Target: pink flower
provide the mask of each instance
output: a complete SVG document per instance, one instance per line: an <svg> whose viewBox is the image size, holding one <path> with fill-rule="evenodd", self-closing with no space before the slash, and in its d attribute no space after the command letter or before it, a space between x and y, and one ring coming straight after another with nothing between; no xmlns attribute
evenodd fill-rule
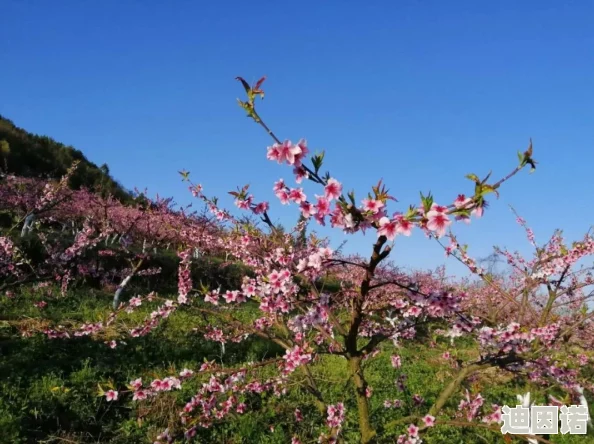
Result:
<svg viewBox="0 0 594 444"><path fill-rule="evenodd" d="M328 215L330 212L330 204L329 200L325 197L321 196L315 196L318 200L315 206L316 210L316 214L321 217Z"/></svg>
<svg viewBox="0 0 594 444"><path fill-rule="evenodd" d="M294 412L295 419L297 422L301 422L303 420L303 416L300 410L298 409L297 408Z"/></svg>
<svg viewBox="0 0 594 444"><path fill-rule="evenodd" d="M295 175L295 179L297 183L301 183L304 178L308 178L309 176L306 170L301 166L299 166L294 168L293 172Z"/></svg>
<svg viewBox="0 0 594 444"><path fill-rule="evenodd" d="M386 236L388 240L392 240L396 237L397 233L397 221L391 221L386 217L382 217L379 222L378 236Z"/></svg>
<svg viewBox="0 0 594 444"><path fill-rule="evenodd" d="M427 213L427 217L428 221L427 224L427 228L435 233L438 238L444 235L447 228L451 223L446 213L438 210L444 207L438 207L434 208Z"/></svg>
<svg viewBox="0 0 594 444"><path fill-rule="evenodd" d="M218 305L218 303L219 295L218 290L213 290L207 294L204 299L205 302L209 302L213 304L214 305Z"/></svg>
<svg viewBox="0 0 594 444"><path fill-rule="evenodd" d="M335 405L329 405L327 408L327 423L328 427L333 428L340 428L344 420L345 415L344 414L344 404L340 402Z"/></svg>
<svg viewBox="0 0 594 444"><path fill-rule="evenodd" d="M484 202L482 206L476 207L471 211L471 215L475 216L476 218L480 218L482 217L484 213L484 209L486 206L486 202Z"/></svg>
<svg viewBox="0 0 594 444"><path fill-rule="evenodd" d="M458 209L467 207L471 202L472 201L470 198L466 198L464 194L459 194L455 200L454 202L454 206Z"/></svg>
<svg viewBox="0 0 594 444"><path fill-rule="evenodd" d="M410 424L407 429L408 433L410 437L417 437L418 435L419 428L415 425L414 424Z"/></svg>
<svg viewBox="0 0 594 444"><path fill-rule="evenodd" d="M300 206L300 210L303 217L308 218L315 214L317 210L311 203L307 202L303 202Z"/></svg>
<svg viewBox="0 0 594 444"><path fill-rule="evenodd" d="M239 292L237 290L231 291L228 290L223 296L223 297L227 303L235 302L237 301L237 297Z"/></svg>
<svg viewBox="0 0 594 444"><path fill-rule="evenodd" d="M192 370L185 368L179 373L180 377L185 378L192 376L194 372Z"/></svg>
<svg viewBox="0 0 594 444"><path fill-rule="evenodd" d="M273 190L275 194L276 194L281 191L284 191L286 187L286 186L283 179L279 179L278 181L274 183Z"/></svg>
<svg viewBox="0 0 594 444"><path fill-rule="evenodd" d="M433 427L435 424L435 417L434 417L430 415L426 415L426 416L422 418L423 421L426 427Z"/></svg>
<svg viewBox="0 0 594 444"><path fill-rule="evenodd" d="M282 144L275 143L275 144L267 149L267 158L274 161L275 159L279 164L286 161L290 165L296 164L296 160L299 160L303 153L302 148L298 145L293 145L289 140L285 140Z"/></svg>
<svg viewBox="0 0 594 444"><path fill-rule="evenodd" d="M413 227L413 223L412 222L405 219L404 216L400 215L394 215L397 222L397 233L400 234L407 236L410 236Z"/></svg>
<svg viewBox="0 0 594 444"><path fill-rule="evenodd" d="M392 355L391 358L391 363L394 368L400 368L401 366L401 357L398 355Z"/></svg>
<svg viewBox="0 0 594 444"><path fill-rule="evenodd" d="M413 306L409 308L404 314L405 317L418 317L422 312L421 308L417 306Z"/></svg>
<svg viewBox="0 0 594 444"><path fill-rule="evenodd" d="M447 360L450 359L451 356L449 352L445 352L442 354L442 358Z"/></svg>
<svg viewBox="0 0 594 444"><path fill-rule="evenodd" d="M297 188L299 189L292 189L289 193L289 199L296 203L296 204L300 204L306 200L306 196L301 188Z"/></svg>
<svg viewBox="0 0 594 444"><path fill-rule="evenodd" d="M109 401L114 401L118 399L118 392L113 390L108 390L105 394L106 400Z"/></svg>
<svg viewBox="0 0 594 444"><path fill-rule="evenodd" d="M133 397L133 401L142 400L146 399L148 397L148 393L146 391L142 390L137 390L136 392L135 390Z"/></svg>
<svg viewBox="0 0 594 444"><path fill-rule="evenodd" d="M269 209L269 205L268 202L262 202L258 204L253 208L253 212L256 214L261 214L265 212Z"/></svg>
<svg viewBox="0 0 594 444"><path fill-rule="evenodd" d="M279 155L278 156L278 163L285 161L290 165L293 165L297 162L295 161L301 157L298 156L302 155L302 148L298 145L293 145L289 140L285 140L282 145L278 148Z"/></svg>
<svg viewBox="0 0 594 444"><path fill-rule="evenodd" d="M282 204L285 205L289 203L289 194L286 190L282 190L278 192L277 191L276 195Z"/></svg>
<svg viewBox="0 0 594 444"><path fill-rule="evenodd" d="M336 199L341 196L342 190L342 186L336 179L332 178L330 178L327 183L325 187L325 196L329 201Z"/></svg>
<svg viewBox="0 0 594 444"><path fill-rule="evenodd" d="M372 212L373 214L377 214L385 205L382 201L373 199L366 199L368 198L362 200L363 206L363 210L366 211Z"/></svg>
<svg viewBox="0 0 594 444"><path fill-rule="evenodd" d="M137 379L130 382L130 386L134 389L132 390L137 390L141 388L142 386L142 380L141 378L137 378Z"/></svg>
<svg viewBox="0 0 594 444"><path fill-rule="evenodd" d="M307 147L307 141L304 139L300 139L296 146L301 150L298 154L295 154L295 160L294 164L298 167L300 167L303 159L309 152L309 151Z"/></svg>

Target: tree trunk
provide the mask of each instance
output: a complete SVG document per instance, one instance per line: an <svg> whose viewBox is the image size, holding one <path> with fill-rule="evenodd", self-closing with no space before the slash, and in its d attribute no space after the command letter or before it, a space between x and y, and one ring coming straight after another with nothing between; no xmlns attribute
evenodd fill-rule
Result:
<svg viewBox="0 0 594 444"><path fill-rule="evenodd" d="M35 216L33 213L26 216L23 227L21 233L21 237L23 237L29 232L33 229L31 226L35 218Z"/></svg>
<svg viewBox="0 0 594 444"><path fill-rule="evenodd" d="M120 296L124 289L141 266L143 262L142 258L132 269L131 273L125 277L118 287L114 295L112 306L114 311L118 309Z"/></svg>
<svg viewBox="0 0 594 444"><path fill-rule="evenodd" d="M370 420L370 415L368 399L366 395L367 384L364 378L361 363L362 357L350 357L348 361L349 365L349 369L353 376L353 380L357 402L359 422L359 427L361 435L361 444L368 444L373 442L377 432L372 428Z"/></svg>

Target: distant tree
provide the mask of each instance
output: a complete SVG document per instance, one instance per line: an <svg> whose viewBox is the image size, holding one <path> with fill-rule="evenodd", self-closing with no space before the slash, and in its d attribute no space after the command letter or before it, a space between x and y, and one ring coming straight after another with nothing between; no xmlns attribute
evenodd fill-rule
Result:
<svg viewBox="0 0 594 444"><path fill-rule="evenodd" d="M10 148L9 143L5 140L1 140L0 143L0 159L2 160L3 166L5 171L8 171L8 156L10 153Z"/></svg>

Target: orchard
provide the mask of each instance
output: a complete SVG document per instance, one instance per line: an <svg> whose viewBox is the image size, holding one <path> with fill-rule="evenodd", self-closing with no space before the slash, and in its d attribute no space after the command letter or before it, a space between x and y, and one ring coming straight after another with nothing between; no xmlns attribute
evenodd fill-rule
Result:
<svg viewBox="0 0 594 444"><path fill-rule="evenodd" d="M510 266L507 275L486 271L462 240L465 225L488 215L487 201L513 189L514 176L536 169L532 145L510 158L509 174L499 178L468 174L470 188L455 196L425 195L410 207L398 202L381 180L369 190L350 191L348 179L325 174L324 154L314 154L305 138L295 142L276 136L256 108L265 78L252 85L238 78L247 95L238 104L271 138L270 146L260 152L272 162L286 166L286 177L271 185L273 203L251 194L248 185L230 190L236 209L229 211L185 170L179 174L203 211L176 207L171 199L149 199L140 191L134 204L123 204L112 196L68 186L76 165L59 182L4 175L0 182L0 275L3 369L12 373L3 389L8 392L26 370L18 355L19 347L46 347L65 357L73 349L79 363L89 358L97 367L74 394L65 382L50 388L63 404L87 398L96 416L109 418L109 429L100 420L92 427L69 420L56 429L41 411L25 420L42 437L59 436L68 426L81 442L242 442L331 443L552 442L584 442L589 436L501 434L503 405L515 406L517 394L539 405L587 405L594 393L594 278L587 262L594 254L594 238L589 235L569 243L558 230L545 244L539 244L527 221L515 215L534 253L530 258L502 248L495 251ZM442 270L403 272L390 261L399 236L423 236L441 246L445 255L466 265L471 278L452 280ZM330 239L319 238L312 230L319 224L348 234L371 233L374 240L365 255L345 255L330 249ZM296 226L286 231L272 223L275 204L294 207ZM16 397L3 396L0 411L10 412ZM5 430L16 430L7 415Z"/></svg>

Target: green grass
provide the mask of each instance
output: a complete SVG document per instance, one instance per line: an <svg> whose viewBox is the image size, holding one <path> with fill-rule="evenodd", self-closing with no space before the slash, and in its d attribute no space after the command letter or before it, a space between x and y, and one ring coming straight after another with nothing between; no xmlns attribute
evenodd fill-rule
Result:
<svg viewBox="0 0 594 444"><path fill-rule="evenodd" d="M143 377L144 381L178 372L185 367L196 369L205 359L221 361L221 350L218 344L206 341L198 334L192 332L192 328L204 324L203 318L194 313L181 311L174 314L149 336L141 338L125 338L126 343L112 350L103 341L86 337L67 340L48 340L43 337L21 338L9 322L0 323L0 443L149 443L166 427L178 424L177 413L195 392L201 381L192 381L180 391L167 393L150 402L134 403L126 396L111 404L98 395L98 384L122 387L134 378ZM440 356L449 346L444 341L434 349L415 344L398 350L403 362L402 369L393 369L389 363L393 348L389 343L378 357L366 364L366 374L374 392L371 403L374 424L384 424L410 414L423 415L455 372ZM196 443L288 443L294 434L301 436L303 442L313 442L324 430L324 417L316 408L311 396L299 390L292 390L285 396L248 397L250 411L207 430L200 430ZM347 443L358 443L357 412L345 360L335 356L321 356L311 368L328 404L343 401L347 409L347 418L342 436ZM112 295L89 289L77 291L72 297L48 299L49 304L42 315L56 323L72 320L97 321L103 319ZM543 404L544 396L538 389L522 382L514 384L502 374L494 372L468 381L465 386L473 392L480 391L486 399L485 412L491 403L516 405L515 394L530 388L538 403ZM439 426L430 430L423 438L430 444L453 443L504 443L502 435L482 429ZM252 338L240 344L227 344L223 362L228 366L282 354L282 349L261 340ZM30 291L11 300L0 299L1 318L11 320L38 317L41 311L32 304L42 297ZM594 433L587 436L555 435L550 438L555 443L594 443ZM395 442L395 437L404 432L405 425L381 430L380 442ZM143 306L139 312L123 317L131 326L144 319L151 308ZM459 343L455 349L461 359L470 356L475 352L471 343ZM407 400L402 409L385 409L382 402L385 398ZM407 374L407 393L398 392L394 382L400 373ZM446 406L446 414L454 415L462 395L456 394ZM409 400L413 394L420 394L426 401L421 407L414 407ZM293 412L299 406L306 420L295 423ZM242 315L246 323L256 315L249 306ZM301 376L297 371L292 379L297 382Z"/></svg>

